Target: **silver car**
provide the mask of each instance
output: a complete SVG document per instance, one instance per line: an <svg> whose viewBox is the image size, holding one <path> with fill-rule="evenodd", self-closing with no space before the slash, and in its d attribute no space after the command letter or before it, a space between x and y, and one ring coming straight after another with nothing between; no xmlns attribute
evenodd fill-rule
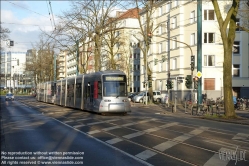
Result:
<svg viewBox="0 0 249 166"><path fill-rule="evenodd" d="M6 99L5 97L6 102L8 100L14 100L14 95L12 93L8 93L7 95L6 93Z"/></svg>
<svg viewBox="0 0 249 166"><path fill-rule="evenodd" d="M146 93L144 92L140 92L138 95L134 96L132 100L133 100L133 102L137 103L138 102L142 103L143 101L143 97L144 97ZM148 94L147 93L147 95L148 95Z"/></svg>

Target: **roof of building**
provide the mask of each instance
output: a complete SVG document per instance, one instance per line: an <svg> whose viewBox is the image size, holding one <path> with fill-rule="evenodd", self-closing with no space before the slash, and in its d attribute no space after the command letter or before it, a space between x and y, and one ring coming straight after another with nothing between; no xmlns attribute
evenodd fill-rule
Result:
<svg viewBox="0 0 249 166"><path fill-rule="evenodd" d="M118 20L122 19L131 18L138 18L139 14L139 13L141 9L137 8L132 8L134 9L130 9L125 12L117 17Z"/></svg>

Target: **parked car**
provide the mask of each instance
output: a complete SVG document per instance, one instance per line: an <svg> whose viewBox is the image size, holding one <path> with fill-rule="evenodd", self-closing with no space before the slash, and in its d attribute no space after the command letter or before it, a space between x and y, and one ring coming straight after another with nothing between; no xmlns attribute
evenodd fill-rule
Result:
<svg viewBox="0 0 249 166"><path fill-rule="evenodd" d="M161 91L153 91L153 101L156 102L160 103L161 101L162 96L161 95Z"/></svg>
<svg viewBox="0 0 249 166"><path fill-rule="evenodd" d="M142 103L143 101L143 97L147 94L145 93L147 92L143 91L137 94L137 95L133 97L132 101L136 103L137 102L138 102ZM149 95L148 92L147 95Z"/></svg>
<svg viewBox="0 0 249 166"><path fill-rule="evenodd" d="M5 98L6 102L8 100L14 100L14 95L11 93L7 93Z"/></svg>
<svg viewBox="0 0 249 166"><path fill-rule="evenodd" d="M129 93L128 96L129 101L132 101L132 98L138 94L139 93Z"/></svg>
<svg viewBox="0 0 249 166"><path fill-rule="evenodd" d="M134 100L132 101L136 102L140 102L141 103L145 100L146 96L146 92L144 91L142 92L140 92L137 96L133 97ZM153 101L156 102L160 102L161 100L161 92L159 91L155 91L157 90L153 91ZM149 95L149 94L147 91L147 96L150 96ZM150 99L148 97L147 98Z"/></svg>

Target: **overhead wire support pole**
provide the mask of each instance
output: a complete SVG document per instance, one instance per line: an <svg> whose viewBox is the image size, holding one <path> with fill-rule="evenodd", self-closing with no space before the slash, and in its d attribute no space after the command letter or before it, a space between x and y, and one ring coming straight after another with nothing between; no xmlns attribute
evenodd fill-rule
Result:
<svg viewBox="0 0 249 166"><path fill-rule="evenodd" d="M202 0L197 0L197 73L198 71L202 72ZM197 82L198 85L197 92L198 108L198 112L199 110L199 106L202 102L202 79L201 79Z"/></svg>

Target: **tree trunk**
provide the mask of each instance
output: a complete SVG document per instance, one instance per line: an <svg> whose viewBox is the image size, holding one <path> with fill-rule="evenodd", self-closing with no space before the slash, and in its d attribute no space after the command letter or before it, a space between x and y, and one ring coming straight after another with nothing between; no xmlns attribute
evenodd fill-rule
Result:
<svg viewBox="0 0 249 166"><path fill-rule="evenodd" d="M232 49L233 45L229 44L227 44L228 48L227 49L224 44L224 54L223 72L223 78L224 96L224 107L225 115L228 117L235 117L235 113L234 109L232 89Z"/></svg>

